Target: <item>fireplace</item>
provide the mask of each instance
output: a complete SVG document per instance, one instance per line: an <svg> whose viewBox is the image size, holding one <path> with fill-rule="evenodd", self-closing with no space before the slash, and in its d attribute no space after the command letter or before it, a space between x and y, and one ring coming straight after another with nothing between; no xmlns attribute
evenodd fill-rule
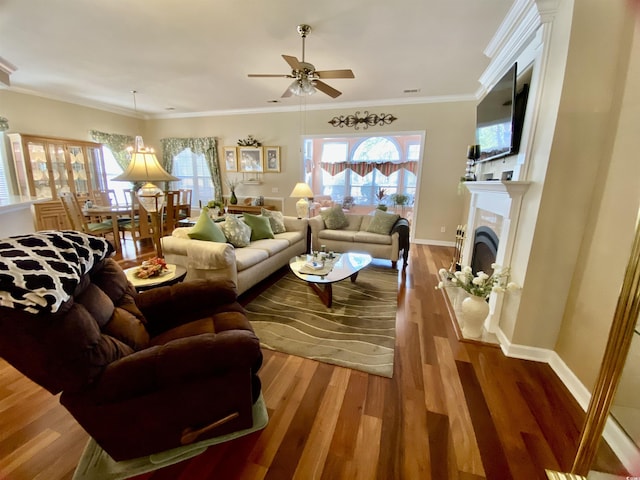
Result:
<svg viewBox="0 0 640 480"><path fill-rule="evenodd" d="M496 263L504 267L515 267L512 263L512 257L522 198L529 186L529 182L519 181L473 181L464 183L471 194L466 230L470 232L468 241L463 243L462 264L471 266L473 272L482 271L488 274L492 273L491 264ZM488 332L497 332L502 312L503 297L493 292L489 298L490 312L489 317L485 326Z"/></svg>
<svg viewBox="0 0 640 480"><path fill-rule="evenodd" d="M474 275L481 271L489 275L493 274L492 264L496 263L499 242L497 234L491 228L484 226L480 226L475 231L472 251L471 266Z"/></svg>

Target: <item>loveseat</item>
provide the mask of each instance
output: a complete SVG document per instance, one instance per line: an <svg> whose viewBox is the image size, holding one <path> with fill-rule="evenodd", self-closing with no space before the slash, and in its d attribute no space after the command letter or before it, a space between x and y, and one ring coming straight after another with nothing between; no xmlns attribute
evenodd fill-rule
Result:
<svg viewBox="0 0 640 480"><path fill-rule="evenodd" d="M262 361L260 346L242 307L236 300L237 293L230 281L205 281L187 282L136 293L120 266L111 258L112 248L104 239L70 231L47 231L0 240L0 355L21 372L53 394L62 393L59 400L98 444L115 460L137 458L205 439L249 428L253 425L252 405L260 396L260 382L257 373Z"/></svg>
<svg viewBox="0 0 640 480"><path fill-rule="evenodd" d="M397 262L402 252L403 265L406 269L409 251L409 224L407 220L398 216L377 210L373 215L344 213L340 207L332 207L309 219L309 224L311 232L311 248L318 251L323 245L327 251L342 252L353 251L369 253L374 258L390 260L393 268L397 268Z"/></svg>
<svg viewBox="0 0 640 480"><path fill-rule="evenodd" d="M184 266L188 271L185 280L204 279L227 279L233 281L240 295L247 290L284 266L288 265L290 258L308 251L307 241L308 223L307 219L298 219L294 217L281 216L285 232L275 233L273 238L251 240L247 246L236 247L227 241L210 241L193 239L188 236L195 227L181 227L174 230L171 236L162 237L162 246L165 260L170 263Z"/></svg>

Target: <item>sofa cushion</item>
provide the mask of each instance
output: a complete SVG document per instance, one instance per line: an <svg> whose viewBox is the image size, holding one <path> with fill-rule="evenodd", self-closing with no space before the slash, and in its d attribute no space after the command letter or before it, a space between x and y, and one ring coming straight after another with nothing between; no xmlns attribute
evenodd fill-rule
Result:
<svg viewBox="0 0 640 480"><path fill-rule="evenodd" d="M268 217L248 214L249 213L244 213L243 217L245 222L251 229L251 234L250 238L252 242L253 241L264 239L270 239L274 238L274 233L271 227Z"/></svg>
<svg viewBox="0 0 640 480"><path fill-rule="evenodd" d="M368 215L351 214L347 215L348 224L345 229L355 231L362 230L366 227L365 223L367 222L370 217Z"/></svg>
<svg viewBox="0 0 640 480"><path fill-rule="evenodd" d="M400 217L398 214L388 213L377 209L374 214L373 218L370 222L365 232L375 233L383 235L389 235L393 226L397 221Z"/></svg>
<svg viewBox="0 0 640 480"><path fill-rule="evenodd" d="M322 239L353 242L356 234L359 232L348 230L333 230L327 229L321 230L318 234L318 238Z"/></svg>
<svg viewBox="0 0 640 480"><path fill-rule="evenodd" d="M272 230L274 234L282 233L286 232L286 228L284 222L284 216L282 212L277 211L273 211L262 208L261 211L262 216L267 217L269 220Z"/></svg>
<svg viewBox="0 0 640 480"><path fill-rule="evenodd" d="M325 225L327 229L341 229L346 227L350 224L340 205L336 205L328 209L324 210L323 209L320 213L324 221Z"/></svg>
<svg viewBox="0 0 640 480"><path fill-rule="evenodd" d="M226 243L226 238L223 232L210 217L208 213L208 208L204 206L196 223L188 233L189 238L197 240L218 242L221 243Z"/></svg>
<svg viewBox="0 0 640 480"><path fill-rule="evenodd" d="M282 239L287 240L290 246L302 240L306 240L306 232L296 231L288 231L283 233L274 235L276 239Z"/></svg>
<svg viewBox="0 0 640 480"><path fill-rule="evenodd" d="M227 215L226 220L221 225L222 231L223 231L228 242L232 244L235 247L245 247L250 244L251 236L251 228L233 215Z"/></svg>
<svg viewBox="0 0 640 480"><path fill-rule="evenodd" d="M235 256L237 271L241 271L246 269L261 262L269 257L268 251L262 249L247 247L249 248L241 248L235 250Z"/></svg>
<svg viewBox="0 0 640 480"><path fill-rule="evenodd" d="M384 245L392 245L392 239L391 235L381 234L364 231L360 231L355 233L353 240L354 242L359 243L377 244Z"/></svg>
<svg viewBox="0 0 640 480"><path fill-rule="evenodd" d="M270 257L281 251L284 250L290 246L289 242L285 239L260 239L262 240L252 241L249 248L253 248L266 250Z"/></svg>
<svg viewBox="0 0 640 480"><path fill-rule="evenodd" d="M143 323L137 318L129 312L121 308L116 308L108 324L104 327L103 332L121 341L137 351L146 348L149 344L149 335Z"/></svg>

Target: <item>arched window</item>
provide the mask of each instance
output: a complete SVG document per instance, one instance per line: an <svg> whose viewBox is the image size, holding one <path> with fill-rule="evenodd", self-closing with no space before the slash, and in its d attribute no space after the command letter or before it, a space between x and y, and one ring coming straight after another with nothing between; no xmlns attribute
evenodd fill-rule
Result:
<svg viewBox="0 0 640 480"><path fill-rule="evenodd" d="M319 157L319 168L314 178L314 189L324 195L330 195L334 201L341 201L347 196L353 197L356 205L375 205L382 203L393 205L392 195L397 194L408 195L410 205L415 197L417 180L416 176L418 163L421 157L421 135L402 135L315 139L315 145L320 148ZM376 197L381 188L384 189L385 197L382 202Z"/></svg>

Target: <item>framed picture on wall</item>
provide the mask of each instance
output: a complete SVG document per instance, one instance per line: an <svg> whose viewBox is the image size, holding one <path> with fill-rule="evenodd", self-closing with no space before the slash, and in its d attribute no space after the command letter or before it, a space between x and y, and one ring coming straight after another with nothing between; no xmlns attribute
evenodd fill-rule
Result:
<svg viewBox="0 0 640 480"><path fill-rule="evenodd" d="M270 173L278 173L281 171L280 154L280 147L274 146L276 147L264 147L265 165L265 172Z"/></svg>
<svg viewBox="0 0 640 480"><path fill-rule="evenodd" d="M224 147L223 150L224 150L225 168L227 172L237 172L238 168L237 147Z"/></svg>
<svg viewBox="0 0 640 480"><path fill-rule="evenodd" d="M238 147L238 157L240 172L245 173L260 173L264 172L263 151L262 147Z"/></svg>

